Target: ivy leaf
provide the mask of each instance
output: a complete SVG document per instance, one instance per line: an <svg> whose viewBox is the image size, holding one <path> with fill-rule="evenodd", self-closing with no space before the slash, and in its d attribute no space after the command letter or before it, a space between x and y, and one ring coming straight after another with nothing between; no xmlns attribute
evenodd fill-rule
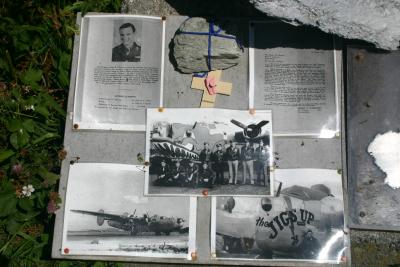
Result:
<svg viewBox="0 0 400 267"><path fill-rule="evenodd" d="M4 151L0 151L0 163L4 161L15 154L15 152L11 150L6 150Z"/></svg>
<svg viewBox="0 0 400 267"><path fill-rule="evenodd" d="M47 170L43 168L40 168L38 172L38 173L43 179L47 181L50 186L56 184L60 176L54 173L50 172Z"/></svg>
<svg viewBox="0 0 400 267"><path fill-rule="evenodd" d="M7 194L2 193L1 195L0 193L0 217L4 217L9 215L15 212L17 201L16 197L14 193L5 193Z"/></svg>

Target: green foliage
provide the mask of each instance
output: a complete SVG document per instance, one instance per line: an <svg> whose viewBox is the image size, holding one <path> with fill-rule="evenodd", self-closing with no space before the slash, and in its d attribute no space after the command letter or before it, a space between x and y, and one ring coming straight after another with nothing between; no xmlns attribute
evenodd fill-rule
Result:
<svg viewBox="0 0 400 267"><path fill-rule="evenodd" d="M52 208L60 203L57 190L61 162L57 154L62 148L62 139L66 114L65 110L68 91L73 39L76 32L76 12L119 12L122 0L97 0L79 1L67 0L55 1L37 0L33 1L21 0L3 1L0 7L0 113L0 188L0 266L44 266L43 259L48 259L52 232L53 212ZM52 266L86 266L86 263L64 261L52 264ZM115 264L87 263L91 266L119 266Z"/></svg>

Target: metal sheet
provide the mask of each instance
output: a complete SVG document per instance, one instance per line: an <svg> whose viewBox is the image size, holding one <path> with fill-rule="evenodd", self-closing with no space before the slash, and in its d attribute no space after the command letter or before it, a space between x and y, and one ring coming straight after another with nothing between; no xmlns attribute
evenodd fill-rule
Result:
<svg viewBox="0 0 400 267"><path fill-rule="evenodd" d="M367 151L367 147L377 134L392 131L398 132L400 127L400 52L384 52L362 48L350 47L347 52L347 145L349 210L350 227L357 228L387 230L400 230L400 198L399 189L395 190L384 183L385 174L374 163L374 159Z"/></svg>

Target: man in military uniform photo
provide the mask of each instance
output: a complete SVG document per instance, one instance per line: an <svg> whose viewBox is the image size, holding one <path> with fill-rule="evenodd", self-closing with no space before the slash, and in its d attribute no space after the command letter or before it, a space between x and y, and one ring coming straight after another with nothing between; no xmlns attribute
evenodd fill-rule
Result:
<svg viewBox="0 0 400 267"><path fill-rule="evenodd" d="M250 144L249 140L245 140L245 146L242 147L241 152L241 157L243 169L243 184L246 184L246 170L247 170L249 177L249 183L254 184L253 164L254 156L254 149Z"/></svg>
<svg viewBox="0 0 400 267"><path fill-rule="evenodd" d="M199 186L203 187L212 188L213 186L214 175L213 171L209 167L207 162L203 162L201 167L199 171Z"/></svg>
<svg viewBox="0 0 400 267"><path fill-rule="evenodd" d="M199 158L201 162L205 162L209 163L211 160L211 156L212 152L210 148L209 149L209 144L208 142L204 142L204 148L200 153Z"/></svg>
<svg viewBox="0 0 400 267"><path fill-rule="evenodd" d="M163 186L167 184L169 176L169 168L167 164L166 163L165 159L162 159L161 162L156 171L157 177L157 179L152 183L156 186Z"/></svg>
<svg viewBox="0 0 400 267"><path fill-rule="evenodd" d="M238 164L239 163L238 161L240 156L240 152L238 148L236 147L236 143L231 140L230 142L230 146L227 150L226 152L228 161L229 173L229 183L232 184L237 184Z"/></svg>
<svg viewBox="0 0 400 267"><path fill-rule="evenodd" d="M184 169L181 165L179 160L178 159L175 163L175 166L172 168L170 178L168 181L168 185L173 186L183 186L184 178Z"/></svg>
<svg viewBox="0 0 400 267"><path fill-rule="evenodd" d="M193 161L190 161L188 165L185 170L186 177L184 181L184 185L186 186L195 188L197 186L198 180L198 166L195 165Z"/></svg>
<svg viewBox="0 0 400 267"><path fill-rule="evenodd" d="M220 185L225 184L224 176L224 172L225 164L226 164L224 160L224 153L222 149L222 145L220 144L218 144L216 145L217 149L212 155L213 168L216 174L216 178L214 183Z"/></svg>
<svg viewBox="0 0 400 267"><path fill-rule="evenodd" d="M136 42L136 29L132 23L123 23L119 28L119 33L121 41L121 44L113 48L112 53L112 62L123 62L125 61L130 62L139 62L141 54L141 47Z"/></svg>
<svg viewBox="0 0 400 267"><path fill-rule="evenodd" d="M268 168L269 164L269 156L270 150L268 146L269 145L264 144L263 140L260 140L259 146L256 150L255 152L257 161L256 167L257 173L257 182L260 186L262 183L266 186L268 182L269 184L269 172Z"/></svg>

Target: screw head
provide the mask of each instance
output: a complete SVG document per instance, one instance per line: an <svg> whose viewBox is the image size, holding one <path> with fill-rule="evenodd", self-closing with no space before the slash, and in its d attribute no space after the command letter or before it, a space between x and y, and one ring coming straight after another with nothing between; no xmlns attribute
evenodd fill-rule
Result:
<svg viewBox="0 0 400 267"><path fill-rule="evenodd" d="M207 189L205 189L202 191L202 195L206 197L208 196L209 192Z"/></svg>

